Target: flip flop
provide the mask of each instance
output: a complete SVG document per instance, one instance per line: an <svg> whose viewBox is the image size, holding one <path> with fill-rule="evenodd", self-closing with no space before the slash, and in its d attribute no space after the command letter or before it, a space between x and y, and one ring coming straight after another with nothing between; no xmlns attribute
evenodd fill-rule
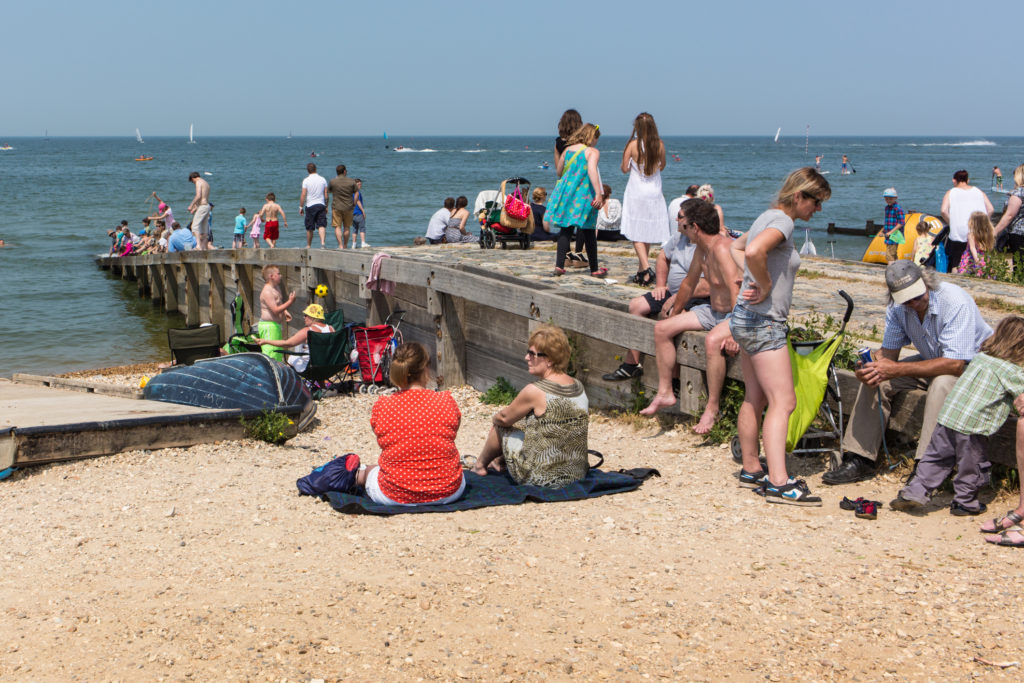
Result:
<svg viewBox="0 0 1024 683"><path fill-rule="evenodd" d="M1001 546L1020 548L1024 548L1024 529L1017 525L1015 525L998 534L985 536L986 542ZM1019 540L1013 540L1008 536L1012 533L1019 535Z"/></svg>
<svg viewBox="0 0 1024 683"><path fill-rule="evenodd" d="M608 272L607 268L602 267L597 270L590 273L592 277L600 278L604 278Z"/></svg>
<svg viewBox="0 0 1024 683"><path fill-rule="evenodd" d="M999 534L1024 522L1024 517L1017 513L1013 510L1009 510L1002 518L994 518L991 520L993 527L992 529L979 528L979 531L984 534ZM1002 523L1006 520L1011 520L1011 527L1004 527Z"/></svg>

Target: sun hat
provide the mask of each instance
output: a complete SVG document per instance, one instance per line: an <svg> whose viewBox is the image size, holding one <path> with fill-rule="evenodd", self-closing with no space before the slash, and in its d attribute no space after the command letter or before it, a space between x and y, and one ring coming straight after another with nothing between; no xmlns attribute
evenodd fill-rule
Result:
<svg viewBox="0 0 1024 683"><path fill-rule="evenodd" d="M902 304L926 293L927 289L922 277L921 268L909 260L899 260L887 265L885 276L887 286L895 304Z"/></svg>
<svg viewBox="0 0 1024 683"><path fill-rule="evenodd" d="M894 198L898 197L896 189L891 187L884 190L883 194L883 198L893 197Z"/></svg>
<svg viewBox="0 0 1024 683"><path fill-rule="evenodd" d="M310 304L303 310L303 314L317 320L325 320L325 314L322 306L314 303L315 304Z"/></svg>

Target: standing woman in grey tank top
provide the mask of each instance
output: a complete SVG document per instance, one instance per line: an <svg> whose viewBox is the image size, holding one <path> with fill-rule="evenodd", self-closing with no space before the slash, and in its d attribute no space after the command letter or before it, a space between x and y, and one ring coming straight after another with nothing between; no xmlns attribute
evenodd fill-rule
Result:
<svg viewBox="0 0 1024 683"><path fill-rule="evenodd" d="M733 338L740 347L745 386L744 400L739 413L737 429L743 456L743 468L740 473L740 486L756 489L769 502L820 507L822 499L812 495L804 481L789 478L786 468L785 453L789 418L796 404L787 340L787 319L792 299L793 283L801 261L793 240L794 219L809 220L832 194L828 182L814 168L806 167L792 172L786 179L773 207L759 216L748 231L733 243L732 252L737 264L744 269L744 277L730 323ZM758 459L758 441L763 411L763 440L768 472L764 471Z"/></svg>

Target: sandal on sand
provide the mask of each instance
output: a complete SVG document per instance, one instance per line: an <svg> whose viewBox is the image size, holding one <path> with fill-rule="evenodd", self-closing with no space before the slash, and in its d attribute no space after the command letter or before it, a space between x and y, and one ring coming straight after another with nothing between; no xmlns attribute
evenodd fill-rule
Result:
<svg viewBox="0 0 1024 683"><path fill-rule="evenodd" d="M986 542L1001 546L1020 548L1024 548L1024 530L1019 526L1015 525L996 535L986 535ZM1011 537L1012 533L1016 537Z"/></svg>
<svg viewBox="0 0 1024 683"><path fill-rule="evenodd" d="M877 519L877 511L880 504L879 502L868 500L862 500L857 505L855 511L855 517L872 520Z"/></svg>
<svg viewBox="0 0 1024 683"><path fill-rule="evenodd" d="M578 254L571 252L567 252L566 254L566 258L570 261L579 261L581 260L578 255ZM581 259L584 260L585 262L585 259Z"/></svg>
<svg viewBox="0 0 1024 683"><path fill-rule="evenodd" d="M608 272L608 268L602 267L597 270L591 272L592 277L600 278L604 278Z"/></svg>
<svg viewBox="0 0 1024 683"><path fill-rule="evenodd" d="M983 525L979 530L982 534L999 534L1016 526L1024 521L1024 516L1019 514L1014 510L1010 510L1001 518L994 518L991 520L992 528L987 528ZM1011 521L1010 526L1003 523L1007 520Z"/></svg>
<svg viewBox="0 0 1024 683"><path fill-rule="evenodd" d="M581 252L577 252L573 255L576 260L582 263L588 263L588 259L587 259L586 255Z"/></svg>
<svg viewBox="0 0 1024 683"><path fill-rule="evenodd" d="M840 501L839 506L842 510L852 511L856 510L862 503L868 502L875 503L876 506L883 504L879 501L871 501L863 497L859 497L855 499L850 499L844 496L842 500Z"/></svg>

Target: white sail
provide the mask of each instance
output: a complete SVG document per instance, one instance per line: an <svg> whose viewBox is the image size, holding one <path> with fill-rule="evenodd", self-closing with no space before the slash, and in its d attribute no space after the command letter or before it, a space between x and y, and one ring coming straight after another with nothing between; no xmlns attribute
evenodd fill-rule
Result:
<svg viewBox="0 0 1024 683"><path fill-rule="evenodd" d="M195 144L193 133L194 124L190 123L189 130L189 136L188 143L191 144Z"/></svg>
<svg viewBox="0 0 1024 683"><path fill-rule="evenodd" d="M144 142L140 131L139 128L136 128L136 136L137 142L142 143Z"/></svg>
<svg viewBox="0 0 1024 683"><path fill-rule="evenodd" d="M781 127L779 127L774 137L774 142L776 142L777 144L781 131Z"/></svg>

